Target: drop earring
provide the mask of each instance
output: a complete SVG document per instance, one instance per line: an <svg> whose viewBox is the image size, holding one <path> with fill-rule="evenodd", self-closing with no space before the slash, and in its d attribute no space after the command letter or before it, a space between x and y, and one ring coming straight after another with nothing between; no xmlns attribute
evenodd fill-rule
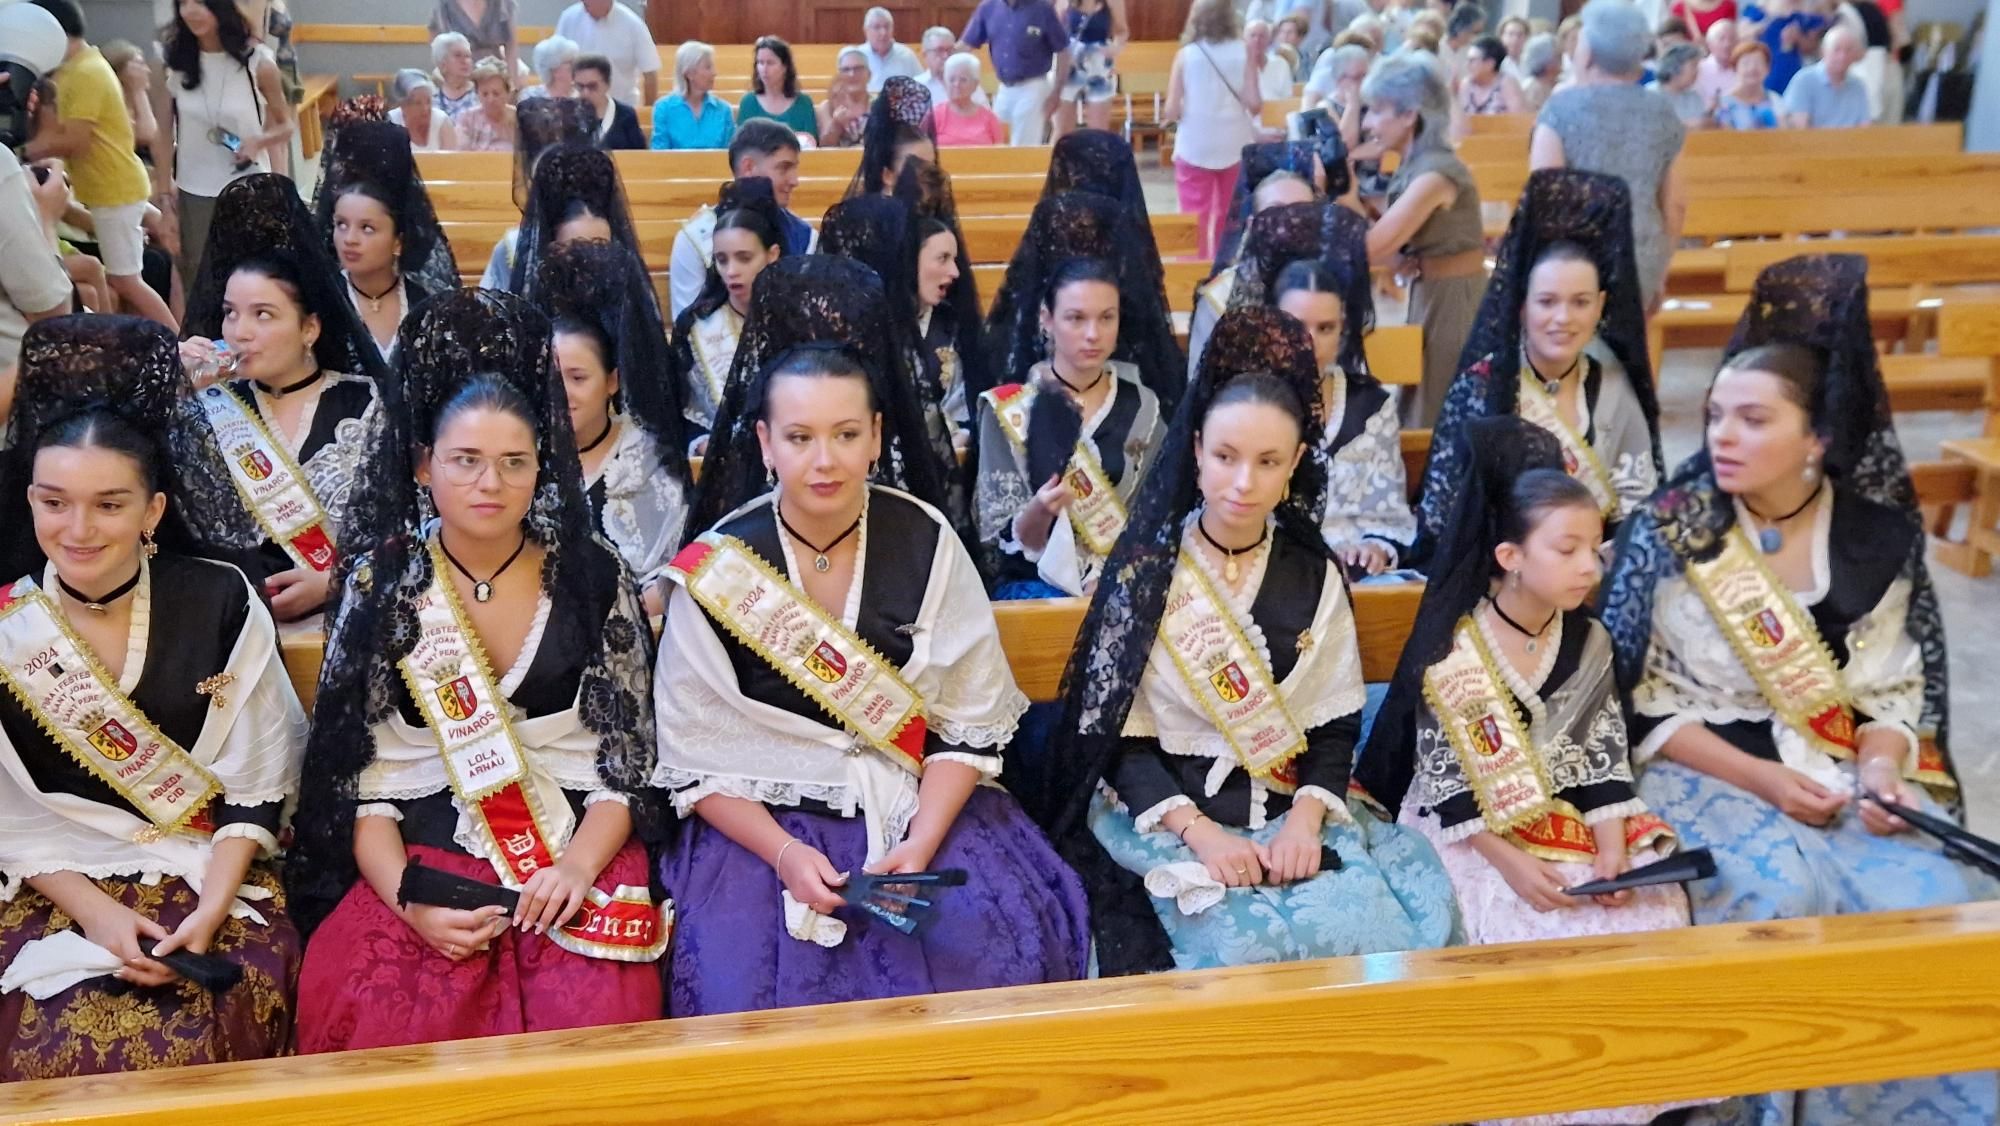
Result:
<svg viewBox="0 0 2000 1126"><path fill-rule="evenodd" d="M777 483L774 466L766 462L766 480L767 488L775 487Z"/></svg>
<svg viewBox="0 0 2000 1126"><path fill-rule="evenodd" d="M1807 462L1802 472L1802 479L1808 486L1817 484L1819 477L1819 455L1815 453L1808 456Z"/></svg>
<svg viewBox="0 0 2000 1126"><path fill-rule="evenodd" d="M143 557L149 560L155 557L158 553L158 547L153 529L144 529L141 533L141 553Z"/></svg>

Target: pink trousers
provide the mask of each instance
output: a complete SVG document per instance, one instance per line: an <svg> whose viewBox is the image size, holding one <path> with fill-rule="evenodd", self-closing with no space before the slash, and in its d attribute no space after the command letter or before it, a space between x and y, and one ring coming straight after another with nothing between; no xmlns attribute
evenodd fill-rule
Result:
<svg viewBox="0 0 2000 1126"><path fill-rule="evenodd" d="M1212 258L1226 218L1226 213L1240 173L1240 164L1217 170L1200 167L1175 158L1175 180L1181 212L1196 214L1199 237L1199 256L1205 259Z"/></svg>

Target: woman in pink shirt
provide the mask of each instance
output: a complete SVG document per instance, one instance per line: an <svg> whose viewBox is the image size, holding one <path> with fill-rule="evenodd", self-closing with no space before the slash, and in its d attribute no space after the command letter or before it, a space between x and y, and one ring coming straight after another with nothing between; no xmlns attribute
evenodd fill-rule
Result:
<svg viewBox="0 0 2000 1126"><path fill-rule="evenodd" d="M1005 144L1007 137L1005 127L993 110L972 100L981 83L981 63L975 54L961 52L948 59L944 67L945 84L950 100L932 111L929 124L939 147Z"/></svg>

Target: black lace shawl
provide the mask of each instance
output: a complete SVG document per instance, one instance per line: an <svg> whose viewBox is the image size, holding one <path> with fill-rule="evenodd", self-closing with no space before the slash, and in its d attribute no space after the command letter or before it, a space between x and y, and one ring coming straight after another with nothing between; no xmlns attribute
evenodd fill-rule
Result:
<svg viewBox="0 0 2000 1126"><path fill-rule="evenodd" d="M316 361L324 370L366 377L380 387L387 376L373 338L347 298L345 282L314 219L290 179L262 172L231 181L218 197L209 236L196 276L188 291L182 329L186 337L222 338L224 297L229 278L244 260L263 254L288 259L297 266L302 285L301 302L305 312L318 316L322 329L313 349Z"/></svg>
<svg viewBox="0 0 2000 1126"><path fill-rule="evenodd" d="M385 201L401 243L398 268L407 286L412 287L411 304L460 285L452 249L437 217L411 149L408 133L403 127L386 121L360 120L339 127L329 137L321 159L321 172L314 196L314 211L336 264L339 252L333 245L333 212L339 197L351 184L365 184Z"/></svg>
<svg viewBox="0 0 2000 1126"><path fill-rule="evenodd" d="M544 97L524 100L517 104L513 197L516 208L525 214L533 175L542 155L551 148L567 144L594 145L601 120L588 102L576 97L558 98Z"/></svg>
<svg viewBox="0 0 2000 1126"><path fill-rule="evenodd" d="M1132 500L1129 523L1110 554L1062 680L1063 716L1048 757L1049 781L1023 790L1060 796L1060 808L1028 810L1048 832L1064 859L1078 871L1089 891L1100 966L1106 976L1172 968L1171 950L1138 877L1112 862L1085 823L1090 798L1119 753L1122 732L1156 636L1179 553L1186 519L1199 506L1194 439L1218 390L1237 375L1258 372L1275 375L1296 390L1310 417L1317 417L1321 380L1310 338L1297 320L1267 307L1228 311L1217 323L1193 383L1174 416L1160 455ZM1326 554L1318 523L1327 482L1319 459L1301 457L1288 496L1276 510L1278 533ZM1302 440L1316 446L1319 426L1310 423Z"/></svg>
<svg viewBox="0 0 2000 1126"><path fill-rule="evenodd" d="M928 87L916 79L898 75L887 79L871 103L862 134L860 163L846 193L846 198L883 194L883 176L894 165L899 133L905 126L936 142L930 123L932 100Z"/></svg>
<svg viewBox="0 0 2000 1126"><path fill-rule="evenodd" d="M930 219L946 227L956 240L958 275L944 301L933 312L933 317L950 317L950 331L969 410L979 394L995 385L983 345L982 307L969 247L962 229L949 176L940 167L921 160L907 161L895 187L894 196L908 205L919 222L916 242L919 253L923 240L921 221Z"/></svg>
<svg viewBox="0 0 2000 1126"><path fill-rule="evenodd" d="M118 415L159 444L168 504L156 538L165 551L234 562L256 549L265 535L242 501L204 415L195 405L172 332L151 320L123 315L77 314L31 323L22 339L16 393L0 461L0 583L39 571L45 559L35 537L27 497L35 453L49 429L86 411L103 410Z"/></svg>
<svg viewBox="0 0 2000 1126"><path fill-rule="evenodd" d="M1563 471L1560 445L1551 433L1512 414L1467 420L1465 440L1467 454L1449 522L1440 531L1436 561L1384 703L1374 720L1365 752L1360 756L1354 777L1368 793L1393 813L1399 809L1414 776L1415 740L1425 671L1449 652L1458 622L1488 594L1495 571L1494 550L1500 541L1500 507L1520 475L1536 467Z"/></svg>
<svg viewBox="0 0 2000 1126"><path fill-rule="evenodd" d="M635 250L640 246L612 154L587 143L567 142L545 151L536 165L517 238L508 290L535 299L533 287L541 259L547 254L568 210L579 203L608 222L612 242Z"/></svg>
<svg viewBox="0 0 2000 1126"><path fill-rule="evenodd" d="M909 356L909 371L924 414L926 431L946 476L947 514L961 534L970 528L965 485L959 473L950 422L943 414L944 391L937 367L924 361L923 335L919 332L916 269L920 245L916 219L905 202L878 194L853 196L831 207L820 224L820 252L850 258L871 268L882 281L889 310L890 347Z"/></svg>
<svg viewBox="0 0 2000 1126"><path fill-rule="evenodd" d="M1235 263L1254 212L1254 193L1263 180L1278 171L1294 172L1317 187L1317 153L1314 143L1305 141L1254 142L1243 147L1239 173L1212 264L1211 277Z"/></svg>
<svg viewBox="0 0 2000 1126"><path fill-rule="evenodd" d="M578 240L553 248L542 262L536 286L543 307L552 321L561 314L596 326L611 343L613 354L606 358L621 376L617 400L623 415L649 433L661 457L661 470L673 475L686 489L691 487L681 383L673 369L666 336L643 264L631 250L603 240Z"/></svg>
<svg viewBox="0 0 2000 1126"><path fill-rule="evenodd" d="M1273 305L1271 287L1287 264L1303 259L1315 260L1337 279L1343 311L1343 334L1338 360L1351 386L1373 387L1379 384L1368 367L1364 342L1375 323L1374 300L1366 244L1368 222L1349 208L1334 202L1288 204L1270 208L1254 216L1238 260L1229 309Z"/></svg>
<svg viewBox="0 0 2000 1126"><path fill-rule="evenodd" d="M1163 268L1156 254L1149 258L1130 211L1119 200L1089 192L1072 191L1042 198L1036 207L986 320L986 352L996 378L1021 380L1033 364L1047 358L1038 325L1043 289L1060 264L1074 258L1097 258L1113 264L1119 281L1121 312L1118 343L1112 358L1136 364L1145 383L1169 411L1180 400L1186 384L1186 360L1175 337L1171 311L1165 296ZM969 398L985 389L967 386Z"/></svg>
<svg viewBox="0 0 2000 1126"><path fill-rule="evenodd" d="M750 500L769 490L757 430L770 371L800 350L840 351L863 368L882 415L882 457L870 481L900 489L946 512L946 473L929 438L906 351L881 345L893 338L892 315L881 279L863 263L835 255L819 254L782 258L759 275L685 527L689 541Z"/></svg>
<svg viewBox="0 0 2000 1126"><path fill-rule="evenodd" d="M1159 253L1136 160L1129 144L1118 133L1086 128L1075 130L1056 141L1051 151L1049 170L1041 195L1043 199L1067 191L1088 191L1120 201L1131 217L1137 233L1144 241L1146 251L1157 261Z"/></svg>
<svg viewBox="0 0 2000 1126"><path fill-rule="evenodd" d="M513 295L472 288L427 300L402 326L389 421L369 459L353 517L364 553L342 557L342 592L329 618L328 639L302 781L296 843L285 871L294 917L307 932L330 911L356 878L352 838L359 778L374 756L371 728L394 710L402 682L397 664L415 642L416 622L410 605L433 581L429 553L422 548L423 507L414 475L422 437L430 432L436 413L469 376L496 373L525 395L537 414L538 482L525 527L546 553L541 582L554 607L549 628L571 630L578 650L593 654L583 676L578 705L584 725L598 738L597 769L606 786L627 794L640 835L658 841L663 813L649 784L656 752L649 695L651 645L645 617L619 556L595 534L562 388L550 358L548 321Z"/></svg>
<svg viewBox="0 0 2000 1126"><path fill-rule="evenodd" d="M1870 328L1865 258L1851 255L1807 255L1779 262L1762 271L1728 348L1728 356L1775 341L1809 347L1822 362L1823 375L1810 414L1825 443L1822 470L1844 489L1903 514L1914 530L1912 555L1903 572L1913 583L1905 627L1920 648L1924 669L1924 696L1919 732L1931 735L1952 777L1958 776L1949 747L1948 662L1939 600L1924 557L1927 541L1905 457L1898 439ZM1619 684L1628 694L1641 678L1651 639L1654 591L1662 578L1681 573L1685 561L1712 558L1735 521L1733 500L1718 487L1706 448L1684 461L1651 500L1634 512L1621 528L1611 572L1600 588L1599 613L1613 640Z"/></svg>
<svg viewBox="0 0 2000 1126"><path fill-rule="evenodd" d="M781 257L787 253L783 236L785 230L784 211L776 201L772 181L763 177L745 177L725 182L719 188L714 213L719 218L733 211L746 210L760 213L779 236L777 244ZM703 289L675 321L674 339L679 340L687 335L687 326L697 320L704 319L728 301L727 288L711 258L705 267Z"/></svg>
<svg viewBox="0 0 2000 1126"><path fill-rule="evenodd" d="M1595 263L1607 299L1597 335L1622 365L1651 432L1653 467L1664 476L1659 440L1659 411L1645 329L1643 300L1637 274L1628 188L1619 177L1566 169L1547 169L1532 172L1502 243L1473 328L1461 354L1459 373L1447 392L1436 424L1418 503L1419 532L1413 556L1420 564L1431 556L1435 536L1451 512L1466 453L1463 424L1469 419L1516 412L1522 347L1522 313L1535 260L1550 243L1567 240L1583 247Z"/></svg>

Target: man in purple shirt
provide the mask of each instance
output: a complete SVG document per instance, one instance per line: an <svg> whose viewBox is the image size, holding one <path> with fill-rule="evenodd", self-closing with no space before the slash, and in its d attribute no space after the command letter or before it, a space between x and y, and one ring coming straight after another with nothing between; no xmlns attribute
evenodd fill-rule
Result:
<svg viewBox="0 0 2000 1126"><path fill-rule="evenodd" d="M1068 35L1050 0L982 0L970 19L958 47L969 52L987 46L1002 88L992 102L994 111L1010 128L1013 146L1037 146L1045 143L1048 126L1069 68Z"/></svg>

